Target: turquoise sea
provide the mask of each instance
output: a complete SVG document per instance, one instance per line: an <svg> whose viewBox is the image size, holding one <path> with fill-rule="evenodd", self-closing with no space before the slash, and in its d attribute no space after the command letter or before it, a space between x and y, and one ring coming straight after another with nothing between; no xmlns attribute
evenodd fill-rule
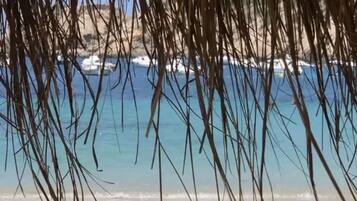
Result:
<svg viewBox="0 0 357 201"><path fill-rule="evenodd" d="M99 183L103 188L91 182L98 200L159 200L159 168L157 154L152 166L155 143L155 135L153 128L146 139L145 134L148 124L151 100L154 90L148 80L157 79L147 68L136 66L130 68L131 73L132 87L129 81L125 84L126 68L122 63L122 72L118 69L113 73L103 78L103 89L99 104L100 120L95 144L99 165L98 172L93 159L91 144L93 135L90 135L88 143L84 145L84 138L79 140L77 145L79 160L95 175L99 178ZM276 104L279 109L279 113L284 114L290 121L285 120L291 135L290 140L283 131L282 120L272 113L269 119L270 136L267 145L266 166L272 189L265 175L265 192L267 201L272 199L272 191L275 200L314 200L313 195L306 176L306 142L305 129L297 111L292 101L291 91L286 78L275 76L272 93L276 98ZM191 163L188 148L186 150L186 133L187 127L172 103L163 97L160 106L160 120L159 133L162 145L167 155L162 152L162 164L163 196L168 200L195 200ZM192 132L192 144L194 175L199 200L217 200L215 177L208 141L205 141L204 151L199 154L200 142L203 131L202 120L192 112L191 121L196 133ZM304 68L304 74L300 75L314 133L337 180L350 200L344 180L329 140L329 134L312 87L308 80L316 80L314 68ZM0 151L0 200L38 200L33 182L27 168L25 168L22 183L26 193L25 199L17 189L18 182L14 165L13 152L10 144L6 167L5 163L7 138L4 134L7 124L1 120ZM315 161L314 168L317 187L321 200L338 200L338 196L316 155L314 155ZM82 130L88 124L93 103L88 93L83 88L83 82L78 72L74 72L74 91L76 100L80 106L85 102L84 111L80 124ZM247 135L241 108L238 100L234 101L234 87L229 83L235 75L242 76L242 72L238 69L234 72L229 72L229 68L225 68L224 78L228 84L227 91L238 114L242 135ZM233 150L229 144L228 156L229 160L225 166L228 178L231 183L234 192L238 192L239 183L234 158ZM243 162L241 184L246 200L253 200L251 176L248 165ZM356 133L352 133L352 124L346 123L346 140L350 139L342 155L346 161L350 155L351 147L356 146ZM66 98L67 94L62 93L60 98L64 98L60 108L61 116L64 125L68 125L70 121L69 105ZM194 83L190 83L189 98L190 105L196 114L200 114ZM224 156L224 138L219 129L215 129L215 138L220 156ZM260 157L261 145L261 120L258 116L256 128L258 157ZM339 97L334 97L331 83L327 81L329 73L324 69L327 84L326 89L327 97L330 101ZM220 102L217 98L214 103L217 110L213 120L216 126L220 129ZM175 97L179 92L175 86L173 92L169 86L165 85L164 91L166 96L176 102ZM87 77L93 88L97 88L99 79L97 75ZM6 101L2 93L0 111L6 113ZM183 74L177 76L180 87L184 85L186 78ZM220 182L221 200L229 200ZM181 177L191 197L188 197L177 175ZM357 173L357 161L351 167L352 172ZM252 79L258 79L256 72L251 72ZM182 100L179 96L177 101L185 108ZM299 150L295 152L292 141ZM166 82L175 78L168 76ZM239 87L245 86L243 81ZM299 161L305 169L301 169ZM264 98L261 95L260 104ZM251 99L251 94L246 95ZM62 150L58 150L60 156ZM90 197L89 193L85 195Z"/></svg>

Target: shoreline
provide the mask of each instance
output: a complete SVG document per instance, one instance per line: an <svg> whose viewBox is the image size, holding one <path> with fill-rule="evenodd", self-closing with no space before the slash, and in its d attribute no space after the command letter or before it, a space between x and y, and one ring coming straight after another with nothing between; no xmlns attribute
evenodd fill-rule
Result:
<svg viewBox="0 0 357 201"><path fill-rule="evenodd" d="M151 200L155 201L160 199L160 192L122 192L119 191L110 193L100 192L93 192L97 200L129 200L127 201ZM303 192L299 193L275 193L273 198L271 193L266 193L264 198L265 200L294 201L311 201L315 200L313 194L309 192ZM15 200L20 200L18 201L27 200L38 200L41 198L35 193L29 194L25 194L25 198L20 194L14 195L10 193L0 193L0 201ZM167 193L163 192L163 196L164 200L181 201L190 200L185 192ZM197 193L197 198L200 200L211 201L217 200L217 193L205 193ZM338 200L339 198L337 194L331 194L319 194L319 200L328 201ZM243 200L253 200L254 196L251 194L243 194ZM86 193L83 197L87 200L94 200L90 193ZM66 193L66 199L73 199L73 195L70 193ZM225 195L221 194L220 199L228 199L228 195L226 193ZM196 197L194 193L190 193L191 200L195 200ZM236 198L240 198L238 194L235 194ZM346 200L351 200L351 198L346 198Z"/></svg>

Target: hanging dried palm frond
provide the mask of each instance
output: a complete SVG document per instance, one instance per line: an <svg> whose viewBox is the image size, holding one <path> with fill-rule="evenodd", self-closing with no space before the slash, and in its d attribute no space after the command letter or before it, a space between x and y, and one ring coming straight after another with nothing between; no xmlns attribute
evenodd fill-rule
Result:
<svg viewBox="0 0 357 201"><path fill-rule="evenodd" d="M120 73L117 81L130 85L132 73L130 60L134 54L145 53L153 60L157 59L157 65L151 65L148 71L156 75L149 79L154 88L146 135L155 134L161 174L161 158L168 155L160 141L160 101L169 101L185 121L188 139L192 137L195 125L191 124L192 116L198 115L190 107L189 91L195 91L199 107L199 115L205 130L200 134L201 152L207 144L206 151L212 160L217 182L217 194L223 193L218 184L222 182L230 200L241 200L245 191L242 187L241 175L249 173L255 198L263 201L269 174L266 167L268 145L274 150L280 148L269 141L274 137L271 122L275 119L280 122L284 134L289 138L293 133L286 127L290 120L279 112L279 105L274 94L274 61L279 58L289 87L285 90L292 94L293 103L299 115L299 122L305 127L306 150L294 150L304 153L300 165L306 174L317 201L319 187L315 184L314 163L321 163L340 200L357 199L356 170L357 141L355 125L357 78L356 64L357 60L357 2L353 0L334 1L320 0L270 0L266 1L246 0L141 0L137 1L109 0L103 5L101 1L53 0L0 0L0 60L3 65L0 78L2 96L6 99L7 110L0 115L8 125L6 136L15 151L14 160L22 153L25 159L24 165L29 168L39 194L46 200L63 200L66 196L67 189L71 189L74 200L82 199L85 189L91 190L90 180L97 180L80 161L76 147L79 142L91 142L93 158L98 169L95 142L100 115L98 109L98 102L102 94L104 65L102 66L98 85L92 86L76 61L79 55L101 54L105 61L110 55L116 57ZM323 144L317 141L310 117L313 112L307 105L307 94L305 88L308 84L319 103L319 112L328 129L324 134L329 140L333 156L337 159L339 170L332 169L322 149ZM190 68L185 70L186 85L180 88L175 74L171 73L165 66L176 58L184 58ZM304 59L313 64L315 80L302 80L299 59ZM234 164L238 177L238 186L232 186L228 177L227 163ZM66 123L61 120L61 105L64 101L69 105L71 122ZM73 72L80 73L84 88L74 88L73 83ZM81 102L76 99L77 89L90 94L91 99ZM90 119L83 121L84 104L92 104ZM218 137L223 138L225 155L219 154L216 141ZM232 79L228 81L224 79L224 64L227 60L231 63L228 68ZM175 93L177 87L181 93L172 98L168 97L163 89L168 86ZM341 189L341 182L336 179L336 173L342 171L347 192ZM57 58L58 53L64 57L63 68L59 68ZM21 171L17 165L19 184L21 189ZM187 140L187 144L192 155L192 142ZM353 129L348 131L341 123L350 125ZM59 155L65 155L65 161L58 162ZM220 123L213 119L218 114ZM238 70L236 66L246 66ZM70 187L64 185L69 180ZM333 89L327 92L327 86ZM127 10L128 4L133 9ZM258 72L253 77L252 71Z"/></svg>

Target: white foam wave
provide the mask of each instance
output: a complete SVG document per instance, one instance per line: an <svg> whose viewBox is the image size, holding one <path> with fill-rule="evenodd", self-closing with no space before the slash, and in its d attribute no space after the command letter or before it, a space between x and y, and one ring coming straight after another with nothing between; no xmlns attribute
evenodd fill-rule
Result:
<svg viewBox="0 0 357 201"><path fill-rule="evenodd" d="M154 200L159 200L160 196L160 193L138 192L116 192L108 194L109 193L102 193L96 192L95 197L99 200L105 200L112 201L110 200L131 201ZM313 201L314 197L311 193L307 192L302 193L298 193L284 194L274 193L274 200L280 200ZM40 200L39 196L36 194L26 194L26 196L9 194L3 193L5 194L0 194L0 201L7 201ZM164 193L163 196L165 200L178 201L185 200L189 200L187 193ZM217 194L213 193L198 193L197 196L200 200L210 201L217 200ZM320 200L333 200L338 197L335 195L319 195ZM246 199L250 200L254 196L251 194L246 194L242 196ZM265 200L270 200L272 196L268 194L265 194ZM87 199L92 200L91 194L86 194L85 197ZM195 194L190 194L191 199L195 200ZM70 199L74 195L68 194L65 196ZM227 195L221 195L227 198ZM235 196L238 197L238 195Z"/></svg>

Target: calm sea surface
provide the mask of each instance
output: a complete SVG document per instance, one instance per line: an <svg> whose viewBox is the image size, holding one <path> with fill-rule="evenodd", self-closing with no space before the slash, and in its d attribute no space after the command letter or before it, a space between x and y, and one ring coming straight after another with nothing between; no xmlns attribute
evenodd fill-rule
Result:
<svg viewBox="0 0 357 201"><path fill-rule="evenodd" d="M155 145L155 134L152 129L147 139L145 133L148 123L151 99L154 91L149 80L156 79L146 68L135 66L131 71L131 75L125 85L126 71L123 70L121 78L119 69L110 75L104 77L102 95L99 101L99 109L100 117L95 145L99 164L98 172L93 159L91 146L93 133L90 134L88 143L84 146L84 137L78 140L77 148L79 159L92 173L100 179L99 183L106 191L91 181L98 200L159 200L159 170L157 153L151 169ZM276 97L276 104L279 110L272 113L269 119L270 136L267 145L266 168L269 176L265 175L265 190L268 200L272 190L276 200L312 200L313 196L306 175L306 159L305 130L297 110L292 103L291 91L286 78L277 76L273 80L272 96ZM192 199L195 200L189 149L185 152L187 127L172 103L163 97L160 106L160 139L166 154L162 153L163 173L162 171L164 197L170 200L189 200L177 175L181 177ZM195 130L192 134L193 167L199 200L217 200L215 178L210 150L206 140L203 153L199 153L200 143L199 138L202 137L203 129L202 121L193 112L200 114L193 81L189 86L191 113L191 122ZM304 68L304 74L300 76L315 136L322 147L323 152L338 181L345 189L343 176L338 168L337 160L332 150L326 123L322 122L321 109L318 105L311 84L307 79L315 80L314 69ZM0 200L38 200L29 171L25 169L22 183L26 193L27 198L22 198L19 193L14 197L18 183L14 164L12 148L10 144L7 166L5 168L6 145L7 139L5 135L6 123L1 120L0 151ZM74 76L74 89L76 101L80 107L85 101L84 112L80 122L80 129L84 129L89 121L93 103L88 92L83 87L83 82L77 71ZM336 200L337 194L315 154L315 176L319 194L323 200ZM235 103L233 90L237 90L230 83L233 75L242 76L240 69L230 73L227 67L223 74L228 86L227 91L231 99L233 109L237 111L239 124L242 135L248 136L239 100ZM238 178L233 154L238 146L228 143L228 162L224 165L227 170L227 174L234 191L238 192ZM224 152L224 143L220 120L220 102L217 97L215 101L216 112L213 122L219 129L215 129L215 138L219 153L223 162ZM246 200L252 200L252 185L249 167L247 163L243 163L241 183ZM186 108L179 94L178 86L173 85L174 91L167 85L173 78L168 77L164 91L167 98L177 103L181 103L184 112ZM64 129L70 124L70 111L68 103L65 98L60 107L61 117ZM258 116L256 128L258 156L260 159L261 143L261 118ZM88 79L95 91L98 86L99 77L89 75ZM326 88L328 99L333 100L332 86L329 81ZM2 94L0 110L6 114L6 102ZM183 87L186 78L182 75L177 76L179 87ZM347 136L353 136L351 124L346 124ZM285 115L286 128L284 128L278 112ZM228 200L220 182L221 199ZM246 94L251 100L249 107L254 108L251 94ZM291 139L285 134L284 129L290 130ZM257 75L253 71L251 75L253 80L257 80ZM137 164L135 164L137 149L137 143L139 143ZM238 87L243 88L246 82L241 82ZM351 168L357 170L357 166L355 162ZM273 189L269 188L268 176ZM347 157L350 153L346 152L342 156ZM325 69L324 74L327 78L328 73ZM61 148L57 152L61 157ZM17 158L21 163L21 154ZM62 93L61 98L68 97ZM262 104L263 94L259 100ZM70 131L66 130L66 134L70 135ZM244 142L247 147L249 142Z"/></svg>

